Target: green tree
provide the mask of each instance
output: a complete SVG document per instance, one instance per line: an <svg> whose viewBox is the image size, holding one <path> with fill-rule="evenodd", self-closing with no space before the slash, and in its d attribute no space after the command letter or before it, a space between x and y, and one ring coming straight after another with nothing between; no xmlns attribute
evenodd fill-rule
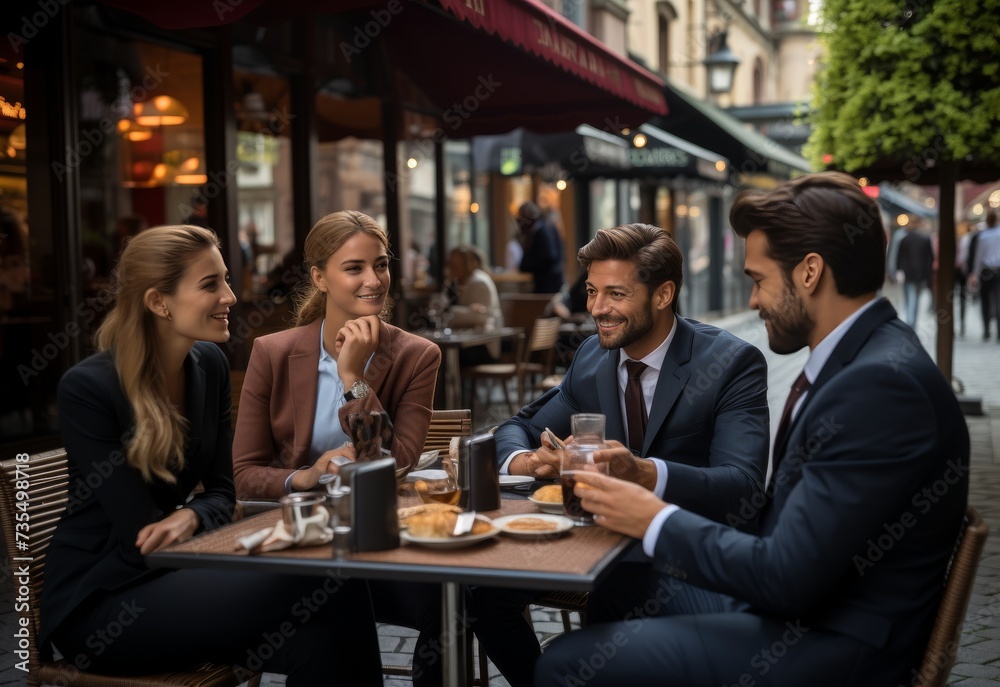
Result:
<svg viewBox="0 0 1000 687"><path fill-rule="evenodd" d="M1000 175L1000 0L824 0L823 15L827 56L814 86L813 133L804 151L816 167L834 167L875 181L904 179L919 184L940 184L939 223L939 268L936 288L937 316L937 358L940 369L950 380L952 367L955 230L955 183L964 179L987 182Z"/></svg>

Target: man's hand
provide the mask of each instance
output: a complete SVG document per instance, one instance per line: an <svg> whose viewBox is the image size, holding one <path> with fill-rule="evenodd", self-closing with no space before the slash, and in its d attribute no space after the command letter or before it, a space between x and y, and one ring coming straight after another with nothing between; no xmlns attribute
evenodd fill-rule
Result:
<svg viewBox="0 0 1000 687"><path fill-rule="evenodd" d="M350 320L337 332L335 340L335 356L339 374L346 388L350 388L353 383L363 378L365 366L378 344L380 328L380 319L374 315Z"/></svg>
<svg viewBox="0 0 1000 687"><path fill-rule="evenodd" d="M543 447L534 452L523 453L516 456L509 467L509 473L513 475L529 475L539 479L555 478L559 476L561 460L559 452L550 448Z"/></svg>
<svg viewBox="0 0 1000 687"><path fill-rule="evenodd" d="M606 442L609 448L594 452L595 462L609 462L609 475L626 481L636 483L651 491L655 488L657 476L655 465L648 459L636 458L629 449L619 442L612 440Z"/></svg>
<svg viewBox="0 0 1000 687"><path fill-rule="evenodd" d="M144 527L139 532L135 544L139 548L142 555L147 555L175 543L181 543L189 539L199 527L200 521L195 511L189 508L180 508L158 522L152 523Z"/></svg>
<svg viewBox="0 0 1000 687"><path fill-rule="evenodd" d="M666 505L650 491L637 484L589 471L582 471L575 474L576 482L574 493L581 498L582 507L595 515L595 523L606 528L638 539L642 538L656 514Z"/></svg>
<svg viewBox="0 0 1000 687"><path fill-rule="evenodd" d="M320 477L325 474L338 474L340 465L347 461L354 461L356 457L353 446L346 446L328 451L321 455L311 467L297 471L292 475L291 486L295 491L303 491L311 489L319 484Z"/></svg>

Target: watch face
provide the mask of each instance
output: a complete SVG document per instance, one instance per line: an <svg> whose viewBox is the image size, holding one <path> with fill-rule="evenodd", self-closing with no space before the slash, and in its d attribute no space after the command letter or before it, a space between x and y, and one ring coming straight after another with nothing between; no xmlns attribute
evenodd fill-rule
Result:
<svg viewBox="0 0 1000 687"><path fill-rule="evenodd" d="M367 396L370 390L370 388L368 384L362 381L357 381L351 386L350 393L356 398L363 398Z"/></svg>

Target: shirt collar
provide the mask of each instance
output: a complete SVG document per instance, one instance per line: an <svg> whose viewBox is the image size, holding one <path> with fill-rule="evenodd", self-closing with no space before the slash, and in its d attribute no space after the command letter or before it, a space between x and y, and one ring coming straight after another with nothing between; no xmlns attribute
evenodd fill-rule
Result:
<svg viewBox="0 0 1000 687"><path fill-rule="evenodd" d="M326 351L324 343L325 317L321 323L319 330L319 351L320 349L319 362L321 365L335 362L331 355Z"/></svg>
<svg viewBox="0 0 1000 687"><path fill-rule="evenodd" d="M861 315L869 309L876 303L884 299L877 296L861 307L844 320L819 343L812 351L803 369L810 384L814 383L828 360L839 343L853 324L859 319Z"/></svg>
<svg viewBox="0 0 1000 687"><path fill-rule="evenodd" d="M639 361L659 372L662 368L665 357L677 329L677 315L674 315L672 326L670 332L659 346ZM619 359L618 370L622 367L626 361L631 360L622 347L619 351Z"/></svg>

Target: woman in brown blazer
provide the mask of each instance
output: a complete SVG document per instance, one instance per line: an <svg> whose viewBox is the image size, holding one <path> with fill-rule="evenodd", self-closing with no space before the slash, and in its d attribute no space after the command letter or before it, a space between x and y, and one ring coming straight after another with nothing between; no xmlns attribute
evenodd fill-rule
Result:
<svg viewBox="0 0 1000 687"><path fill-rule="evenodd" d="M323 474L336 472L340 464L355 457L347 436L347 418L352 412L385 411L393 424L394 438L391 452L399 466L415 466L428 430L441 353L437 345L384 322L390 306L389 246L386 234L373 219L357 211L341 211L320 219L307 236L304 251L311 281L298 308L296 328L255 339L243 385L233 447L233 466L237 497L244 499L276 499L288 493L315 488ZM378 582L370 584L378 620L420 629L414 656L414 685L441 684L439 589L434 585Z"/></svg>

